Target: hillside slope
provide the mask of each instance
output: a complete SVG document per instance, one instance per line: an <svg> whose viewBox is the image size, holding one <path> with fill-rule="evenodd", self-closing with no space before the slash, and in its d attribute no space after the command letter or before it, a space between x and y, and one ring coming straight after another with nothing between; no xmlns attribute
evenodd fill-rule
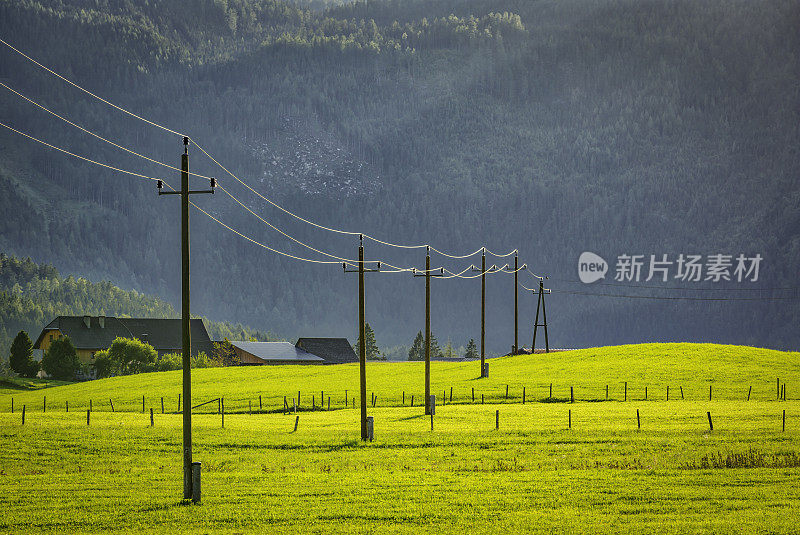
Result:
<svg viewBox="0 0 800 535"><path fill-rule="evenodd" d="M27 331L32 340L36 339L44 326L59 315L100 315L129 317L174 318L179 316L172 306L159 298L120 289L106 280L98 283L72 276L62 277L52 265L38 265L29 259L20 259L0 253L0 353L0 370L6 370L8 363L8 353L12 340L21 329ZM203 319L212 340L231 339L243 339L274 340L274 335L227 322L215 322Z"/></svg>
<svg viewBox="0 0 800 535"><path fill-rule="evenodd" d="M671 343L605 347L546 354L505 357L490 360L490 378L477 379L480 362L448 363L435 361L431 365L431 390L438 400L453 387L453 403L471 403L473 387L477 402L504 402L507 384L510 402L520 403L524 388L527 402L569 401L571 386L577 401L605 400L605 385L609 385L609 400L624 400L626 381L628 401L644 400L646 387L650 401L665 401L668 385L671 401L707 399L711 386L713 399L745 400L752 385L751 400L776 400L776 378L786 385L789 398L796 398L795 389L800 382L800 354L747 347L710 344ZM299 391L301 410L309 410L314 402L319 409L320 396L331 397L331 408L344 408L345 391L351 401L358 398L358 364L326 366L274 366L198 369L193 371L192 389L195 404L224 396L226 412L243 412L252 407L272 412L281 409L286 395L290 408ZM181 390L181 371L109 378L30 392L8 389L0 390L0 410L9 411L12 396L17 406L41 407L43 395L52 406L61 407L68 400L70 408L86 408L93 399L93 410L111 411L108 400L113 399L115 411L141 411L143 394L148 405L159 409L162 396L168 413L177 410L177 397ZM410 406L412 394L418 406L424 396L424 364L420 362L369 362L367 368L367 389L377 396L376 406L402 405L405 392L405 404ZM198 409L202 412L216 412L219 405L215 402ZM553 399L549 399L552 383Z"/></svg>
<svg viewBox="0 0 800 535"><path fill-rule="evenodd" d="M457 254L487 245L495 252L517 249L534 272L551 275L551 341L561 347L673 340L712 341L797 349L800 306L797 294L770 289L796 286L800 256L799 171L800 122L798 4L790 0L757 3L734 0L646 2L631 0L390 0L359 2L311 12L277 0L191 1L192 29L172 2L65 0L48 5L33 1L0 1L0 36L100 94L195 139L262 194L323 225L369 233L392 242L432 245ZM4 131L0 133L0 183L10 193L1 200L0 245L4 250L177 303L180 288L177 205L157 196L153 184L90 167ZM308 331L353 338L356 331L355 280L334 266L306 265L268 253L196 213L192 220L194 301L198 314L267 326L290 337ZM587 249L611 260L619 254L761 254L764 261L756 293L739 293L742 285L699 283L681 291L638 288L587 289L575 281L576 258ZM3 48L0 52L0 79L85 126L174 166L183 150L180 137L155 130L95 102ZM423 284L402 275L375 275L368 281L367 316L381 344L409 344L422 325ZM75 152L175 182L174 173L117 152L5 92L0 99L3 121ZM356 256L357 237L330 234L297 221L252 194L191 147L191 169L212 176L266 220L313 246L350 259ZM433 294L434 332L458 346L479 335L480 289L475 281L436 281ZM197 199L199 205L259 242L298 255L327 260L273 232L224 194ZM507 352L512 342L511 279L501 274L487 280L488 349ZM423 251L396 250L368 241L366 255L398 265L422 267ZM570 291L664 297L753 296L779 301L670 301L574 295ZM432 262L459 272L479 258L460 261L434 256ZM523 328L533 322L532 299L522 298Z"/></svg>

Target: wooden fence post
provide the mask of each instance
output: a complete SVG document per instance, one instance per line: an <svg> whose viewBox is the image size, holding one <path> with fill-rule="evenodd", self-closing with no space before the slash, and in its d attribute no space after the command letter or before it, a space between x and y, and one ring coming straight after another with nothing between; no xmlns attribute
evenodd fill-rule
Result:
<svg viewBox="0 0 800 535"><path fill-rule="evenodd" d="M46 412L46 396L43 396L43 413Z"/></svg>
<svg viewBox="0 0 800 535"><path fill-rule="evenodd" d="M624 400L622 401L627 401L627 382L624 382Z"/></svg>
<svg viewBox="0 0 800 535"><path fill-rule="evenodd" d="M648 388L649 387L645 386L645 400L649 399L648 398Z"/></svg>
<svg viewBox="0 0 800 535"><path fill-rule="evenodd" d="M110 406L113 414L113 412L115 412L114 408L113 401L112 399L109 399ZM90 410L91 408L91 400L90 402Z"/></svg>
<svg viewBox="0 0 800 535"><path fill-rule="evenodd" d="M145 413L145 397L143 394L142 399L142 413Z"/></svg>
<svg viewBox="0 0 800 535"><path fill-rule="evenodd" d="M669 385L666 387L667 391L667 401L669 401Z"/></svg>
<svg viewBox="0 0 800 535"><path fill-rule="evenodd" d="M752 386L750 386L748 392L747 401L750 401L751 394L752 390Z"/></svg>
<svg viewBox="0 0 800 535"><path fill-rule="evenodd" d="M251 415L252 415L252 400L248 400L249 404L249 409L248 414Z"/></svg>
<svg viewBox="0 0 800 535"><path fill-rule="evenodd" d="M785 412L785 408L783 411L782 418L782 432L785 432L786 410Z"/></svg>
<svg viewBox="0 0 800 535"><path fill-rule="evenodd" d="M14 399L12 396L11 401L11 413L14 413Z"/></svg>
<svg viewBox="0 0 800 535"><path fill-rule="evenodd" d="M153 408L150 408L150 424L152 428L154 425L154 417Z"/></svg>
<svg viewBox="0 0 800 535"><path fill-rule="evenodd" d="M712 385L709 385L709 401L713 400L712 399Z"/></svg>
<svg viewBox="0 0 800 535"><path fill-rule="evenodd" d="M639 429L641 428L640 421L640 413L638 408L637 411L637 429Z"/></svg>
<svg viewBox="0 0 800 535"><path fill-rule="evenodd" d="M481 404L484 404L484 395L482 392L481 397Z"/></svg>
<svg viewBox="0 0 800 535"><path fill-rule="evenodd" d="M552 399L552 383L550 383L549 388L549 399Z"/></svg>
<svg viewBox="0 0 800 535"><path fill-rule="evenodd" d="M522 400L522 404L525 404L526 400L526 389L527 388L523 387Z"/></svg>
<svg viewBox="0 0 800 535"><path fill-rule="evenodd" d="M69 410L69 404L67 399L65 402L66 413L67 412L68 414Z"/></svg>
<svg viewBox="0 0 800 535"><path fill-rule="evenodd" d="M572 385L570 388L570 402L573 403L574 403L574 391Z"/></svg>
<svg viewBox="0 0 800 535"><path fill-rule="evenodd" d="M164 408L164 400L163 395L160 400L161 404L161 412L163 415L165 411Z"/></svg>
<svg viewBox="0 0 800 535"><path fill-rule="evenodd" d="M569 421L568 420L569 429L571 429L571 410L570 408L568 415Z"/></svg>
<svg viewBox="0 0 800 535"><path fill-rule="evenodd" d="M605 394L605 399L608 400L609 394L609 389L608 385L606 385Z"/></svg>
<svg viewBox="0 0 800 535"><path fill-rule="evenodd" d="M90 420L91 410L87 410L87 426L91 425L90 424Z"/></svg>
<svg viewBox="0 0 800 535"><path fill-rule="evenodd" d="M261 410L263 409L262 400L262 395L259 395L259 410Z"/></svg>
<svg viewBox="0 0 800 535"><path fill-rule="evenodd" d="M474 387L472 387L472 402L473 404L475 400Z"/></svg>
<svg viewBox="0 0 800 535"><path fill-rule="evenodd" d="M329 395L327 401L328 408L327 406L328 411L330 411L330 405L331 399Z"/></svg>
<svg viewBox="0 0 800 535"><path fill-rule="evenodd" d="M499 410L500 409L496 410L496 430L499 430Z"/></svg>
<svg viewBox="0 0 800 535"><path fill-rule="evenodd" d="M221 427L224 428L225 409L224 404L224 397L222 397L221 399L220 397L221 411Z"/></svg>
<svg viewBox="0 0 800 535"><path fill-rule="evenodd" d="M299 415L297 415L295 420L293 433L294 432L296 432L298 427L299 421Z"/></svg>
<svg viewBox="0 0 800 535"><path fill-rule="evenodd" d="M453 394L453 388L451 385L450 390L450 398L449 400L452 404Z"/></svg>
<svg viewBox="0 0 800 535"><path fill-rule="evenodd" d="M348 390L345 390L345 406L347 409L348 405Z"/></svg>
<svg viewBox="0 0 800 535"><path fill-rule="evenodd" d="M709 410L709 412L707 412L707 414L710 430L713 431L713 424L711 415Z"/></svg>
<svg viewBox="0 0 800 535"><path fill-rule="evenodd" d="M509 389L509 385L507 383L506 387L505 398L507 401L508 397Z"/></svg>
<svg viewBox="0 0 800 535"><path fill-rule="evenodd" d="M414 405L414 396L413 394L411 395L410 406L413 407Z"/></svg>
<svg viewBox="0 0 800 535"><path fill-rule="evenodd" d="M681 395L681 399L684 400L684 395L682 386L680 387Z"/></svg>
<svg viewBox="0 0 800 535"><path fill-rule="evenodd" d="M26 424L25 423L26 406L27 405L23 404L22 413L22 425Z"/></svg>

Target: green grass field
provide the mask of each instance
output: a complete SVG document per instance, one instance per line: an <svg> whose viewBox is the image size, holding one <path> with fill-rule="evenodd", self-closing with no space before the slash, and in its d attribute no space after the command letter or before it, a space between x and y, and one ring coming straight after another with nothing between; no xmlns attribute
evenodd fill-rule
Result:
<svg viewBox="0 0 800 535"><path fill-rule="evenodd" d="M490 360L490 379L476 379L479 363L432 363L434 394L447 390L448 400L438 404L433 426L420 407L409 408L410 395L422 400L423 363L368 363L368 390L378 395L374 415L376 441L363 445L358 439L358 410L344 407L344 390L357 397L357 366L204 369L193 371L195 403L225 395L225 429L214 402L194 417L194 457L203 463L203 505L181 505L181 416L175 413L181 373L170 372L126 377L33 390L8 388L0 392L0 530L7 532L135 532L276 533L340 532L401 533L660 532L797 532L800 503L800 403L792 388L800 382L799 353L702 344L652 344ZM293 432L295 417L275 410L301 391L298 432ZM310 410L312 393L318 399L322 389L335 410ZM141 395L155 411L155 427L141 410ZM777 379L786 384L787 401L777 401ZM91 426L86 425L86 406L92 403ZM21 426L20 406L26 405L26 424ZM628 401L622 402L624 381L628 381ZM712 413L714 430L710 432L706 412ZM160 396L170 403L161 415ZM500 410L500 430L495 429L496 410ZM571 385L577 401L568 403ZM611 401L604 402L607 383ZM470 403L473 385L477 403ZM520 403L524 386L527 404Z"/></svg>

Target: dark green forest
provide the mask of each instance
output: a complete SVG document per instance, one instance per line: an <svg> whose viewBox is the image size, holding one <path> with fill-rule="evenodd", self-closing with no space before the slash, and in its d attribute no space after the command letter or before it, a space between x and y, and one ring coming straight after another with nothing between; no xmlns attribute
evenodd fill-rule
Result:
<svg viewBox="0 0 800 535"><path fill-rule="evenodd" d="M72 276L62 277L54 267L48 264L38 265L28 258L22 259L0 253L0 347L6 354L13 339L20 330L26 330L34 343L44 326L60 315L103 315L120 317L179 318L172 305L158 298L140 293L135 290L123 290L106 281L96 283ZM212 340L232 339L237 340L277 340L272 334L225 322L215 322L203 319ZM0 362L0 370L7 361L8 355L4 354Z"/></svg>
<svg viewBox="0 0 800 535"><path fill-rule="evenodd" d="M485 246L496 253L516 249L534 273L550 275L547 306L551 347L577 347L640 341L714 341L796 349L800 302L796 288L800 251L800 57L800 4L794 1L486 0L373 0L353 2L250 0L64 0L51 2L0 0L0 37L94 93L189 136L259 192L309 220L403 244L428 244L458 255ZM2 129L0 140L0 250L142 294L164 296L163 308L178 303L180 288L179 208L175 197L158 197L152 182L91 166ZM192 212L193 312L287 336L345 336L354 341L357 328L356 278L335 265L307 264L278 256L240 238L196 211ZM0 81L83 126L169 165L179 166L182 138L154 128L94 100L0 45ZM584 286L577 280L577 257L585 250L612 259L621 254L762 254L761 278L753 284L704 284L650 283L654 288L605 285ZM0 87L0 121L49 142L93 159L178 184L177 173L136 158L84 134ZM406 273L367 275L367 317L382 345L409 344L424 325L424 282ZM215 178L263 218L313 247L355 259L359 239L318 230L284 214L251 193L191 146L190 169ZM458 347L480 337L480 281L449 279L432 283L433 330ZM220 192L193 199L203 208L257 241L296 255L329 260L282 237ZM513 276L498 274L487 277L487 349L505 353L513 342ZM366 257L404 266L424 266L424 249L394 249L366 240ZM520 292L520 345L529 346L536 296ZM458 260L433 255L432 265L460 271L481 258ZM649 300L650 297L755 297L749 301ZM532 288L537 280L523 273L519 281ZM487 264L503 265L511 259L488 257ZM634 295L635 299L568 292ZM4 327L12 337L11 319L3 316Z"/></svg>

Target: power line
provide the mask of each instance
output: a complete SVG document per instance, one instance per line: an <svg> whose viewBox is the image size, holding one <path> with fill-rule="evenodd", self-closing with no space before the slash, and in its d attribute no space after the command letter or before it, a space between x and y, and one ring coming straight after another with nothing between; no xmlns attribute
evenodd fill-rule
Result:
<svg viewBox="0 0 800 535"><path fill-rule="evenodd" d="M672 286L663 286L642 284L640 285L632 284L595 282L597 283L591 283L593 286L598 285L616 287L639 288L646 289L669 290L704 291L774 291L796 290L800 287L772 287L750 288L699 288ZM554 278L550 280L571 284L587 285L579 281Z"/></svg>
<svg viewBox="0 0 800 535"><path fill-rule="evenodd" d="M0 121L0 125L16 133L53 149L90 163L122 173L150 180L159 180L159 179L138 173L125 170L106 164L94 160L71 152L64 149L48 143L5 124Z"/></svg>
<svg viewBox="0 0 800 535"><path fill-rule="evenodd" d="M0 121L0 126L4 127L18 134L58 151L90 163L122 173L150 180L160 181L171 190L177 191L165 180L122 169L76 154L41 140L5 124ZM198 206L190 202L195 208L202 212L210 218L229 230L255 244L277 254L298 260L307 262L323 264L339 264L339 260L331 261L323 261L296 256L270 247L246 235L231 227Z"/></svg>
<svg viewBox="0 0 800 535"><path fill-rule="evenodd" d="M138 157L179 172L182 170L170 165L134 151L128 148L118 144L86 128L75 123L19 92L2 82L0 82L0 85L23 99L56 117L61 120L82 131L113 146ZM192 172L188 174L209 180L213 177L210 177Z"/></svg>
<svg viewBox="0 0 800 535"><path fill-rule="evenodd" d="M556 293L576 295L593 296L634 299L665 300L679 300L702 301L759 301L782 300L791 300L800 298L800 296L757 297L708 297L674 296L642 296L618 294L579 292L560 290L552 290Z"/></svg>
<svg viewBox="0 0 800 535"><path fill-rule="evenodd" d="M53 75L83 92L100 101L120 111L155 127L182 137L190 137L194 143L203 153L223 170L252 192L273 206L303 222L326 231L347 235L360 235L381 244L397 248L416 249L430 246L429 244L411 245L398 244L378 239L362 232L346 231L325 226L306 219L284 208L266 197L252 188L213 157L191 137L147 119L109 101L97 95L42 64L0 38L0 42L29 61ZM516 249L505 254L495 253L483 248L467 255L451 255L431 247L437 253L447 257L459 259L473 256L482 250L496 257L504 257L516 253ZM70 122L70 124L90 133L86 130ZM127 151L138 156L143 156L131 151ZM99 136L92 134L105 141L110 142ZM50 112L63 120L67 121L54 113ZM39 106L43 109L49 112L45 107ZM117 146L125 151L124 147Z"/></svg>
<svg viewBox="0 0 800 535"><path fill-rule="evenodd" d="M184 137L184 135L140 116L113 103L97 95L75 83L35 60L0 38L0 42L12 50L36 65L69 84L98 100L118 110L153 126L178 136Z"/></svg>

